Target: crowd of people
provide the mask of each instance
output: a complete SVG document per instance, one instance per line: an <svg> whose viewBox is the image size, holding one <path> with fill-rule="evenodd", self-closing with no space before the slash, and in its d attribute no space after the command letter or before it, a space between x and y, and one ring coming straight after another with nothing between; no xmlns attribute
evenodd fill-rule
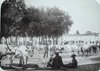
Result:
<svg viewBox="0 0 100 71"><path fill-rule="evenodd" d="M28 57L30 56L30 58L33 54L34 56L34 51L35 47L34 49L30 44L24 45L25 44L16 45L6 44L2 44L1 47L2 47L1 50L2 48L6 50L1 52L0 50L0 58L1 62L0 60L0 66L3 66L1 65L2 63L3 56L4 58L6 55L10 55L10 58L9 58L12 65L14 57L19 56L20 60L19 64L21 65L24 64L24 65L27 64ZM76 55L72 55L71 57L73 58L72 63L64 65L62 59L62 58L59 54L59 52L54 51L53 53L55 54L52 54L48 63L47 67L51 67L51 69L60 69L61 67L76 68L77 68L77 61L75 58ZM46 44L44 48L44 52L43 56L44 58L48 58L49 52L48 44ZM76 66L73 65L75 65L76 63ZM3 45L5 46L2 46Z"/></svg>
<svg viewBox="0 0 100 71"><path fill-rule="evenodd" d="M13 63L13 59L16 55L19 55L20 58L20 62L19 63L21 66L22 64L27 64L28 58L29 56L32 57L34 55L34 51L37 50L38 52L40 52L40 48L38 48L34 46L32 44L26 44L26 45L25 44L20 44L18 45L16 44L16 45L13 45L13 44L2 44L5 45L4 47L2 46L3 48L5 48L6 51L3 51L2 52L0 51L0 66L1 66L1 62L3 57L7 55L11 55L10 62L11 62L11 65ZM73 54L71 56L72 57L72 62L68 64L64 64L61 56L59 55L60 54L60 52L57 52L57 50L56 49L53 48L51 49L50 49L48 44L44 45L44 48L41 48L42 51L43 52L43 58L48 58L49 57L50 51L52 51L52 49L54 49L53 52L50 52L53 53L53 54L50 55L51 56L47 65L47 67L50 67L51 69L61 69L61 68L77 68L78 65L78 63L76 58L76 55L75 54ZM89 52L87 52L87 51L92 51L89 49L92 48L92 50L94 51L94 53L96 53L96 50L97 50L95 46L89 48L88 50L86 51L86 53L89 53ZM84 56L84 53L85 51L83 50L83 48L80 48L80 52L82 53L82 56ZM100 44L99 47L100 47ZM4 53L5 52L5 53Z"/></svg>

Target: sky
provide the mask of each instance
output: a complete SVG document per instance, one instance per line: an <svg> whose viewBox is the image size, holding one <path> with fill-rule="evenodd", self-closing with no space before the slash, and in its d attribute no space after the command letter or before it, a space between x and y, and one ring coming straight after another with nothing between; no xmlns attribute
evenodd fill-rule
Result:
<svg viewBox="0 0 100 71"><path fill-rule="evenodd" d="M85 33L87 31L95 32L100 33L99 29L100 31L100 0L25 0L26 5L29 7L32 6L41 8L39 7L58 7L60 9L64 10L65 12L69 12L68 13L71 17L72 21L73 19L73 24L70 29L70 32L69 33L73 34L77 32L75 31L79 31L81 33ZM0 4L2 4L2 1L5 1L3 0L0 0Z"/></svg>

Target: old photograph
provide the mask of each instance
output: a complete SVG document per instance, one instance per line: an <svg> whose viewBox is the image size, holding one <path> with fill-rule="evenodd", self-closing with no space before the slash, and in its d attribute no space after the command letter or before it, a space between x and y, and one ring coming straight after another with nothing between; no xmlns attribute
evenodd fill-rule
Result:
<svg viewBox="0 0 100 71"><path fill-rule="evenodd" d="M100 71L100 1L98 0L0 0L0 28L0 71Z"/></svg>

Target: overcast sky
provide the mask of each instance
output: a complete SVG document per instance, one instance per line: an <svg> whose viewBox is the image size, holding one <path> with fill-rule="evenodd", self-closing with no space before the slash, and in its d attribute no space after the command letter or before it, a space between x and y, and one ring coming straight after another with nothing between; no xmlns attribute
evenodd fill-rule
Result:
<svg viewBox="0 0 100 71"><path fill-rule="evenodd" d="M43 7L55 7L55 6L69 13L70 16L71 14L72 19L74 22L74 23L71 28L69 33L76 33L76 32L78 29L80 33L85 33L87 31L98 32L100 33L99 29L100 31L100 0L25 0L26 5L28 6ZM3 0L0 0L0 4L1 4ZM98 1L99 3L96 2Z"/></svg>

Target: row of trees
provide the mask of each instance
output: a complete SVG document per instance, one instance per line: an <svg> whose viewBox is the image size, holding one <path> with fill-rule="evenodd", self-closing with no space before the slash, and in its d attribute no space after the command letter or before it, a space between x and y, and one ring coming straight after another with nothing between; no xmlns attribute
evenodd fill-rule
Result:
<svg viewBox="0 0 100 71"><path fill-rule="evenodd" d="M68 15L69 14L55 7L53 8L38 8L32 7L26 8L26 6L24 0L6 0L2 3L1 12L1 27L2 27L1 31L1 35L7 37L12 35L15 36L41 36L56 37L62 36L64 33L68 33L69 30L73 22L72 23L71 17Z"/></svg>

